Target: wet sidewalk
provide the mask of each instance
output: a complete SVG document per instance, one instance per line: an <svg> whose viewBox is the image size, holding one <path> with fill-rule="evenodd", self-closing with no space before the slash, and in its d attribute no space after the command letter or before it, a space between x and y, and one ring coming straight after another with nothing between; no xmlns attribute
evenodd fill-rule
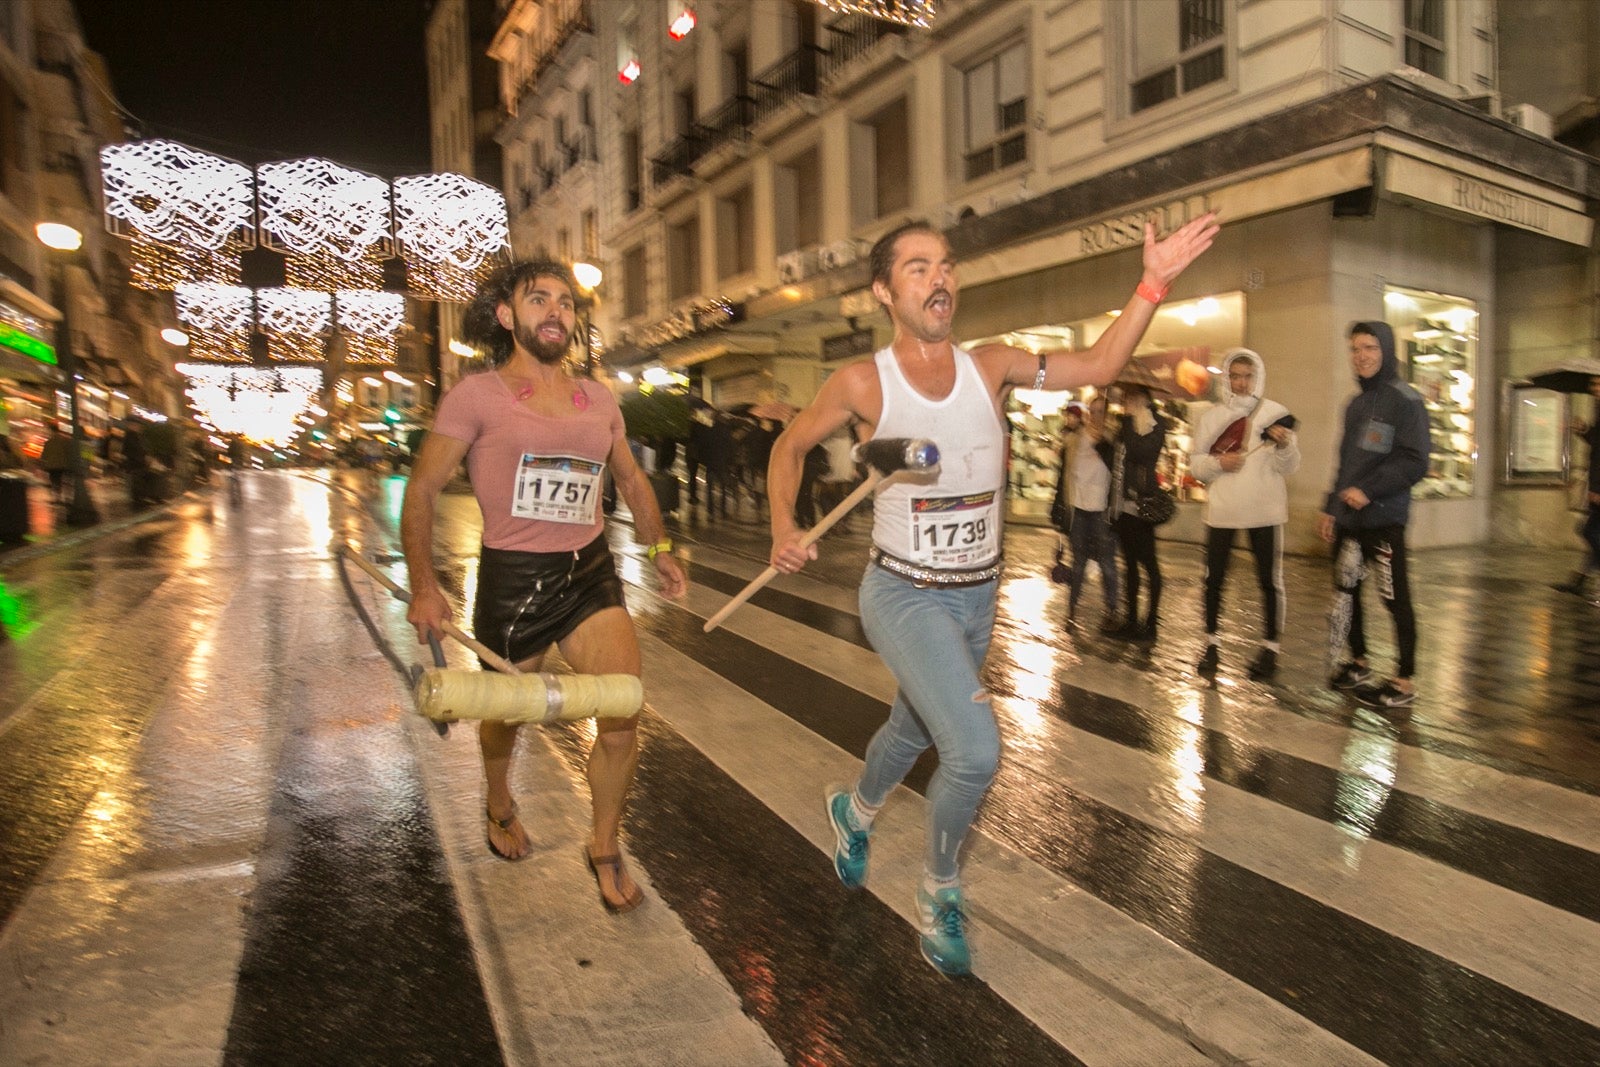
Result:
<svg viewBox="0 0 1600 1067"><path fill-rule="evenodd" d="M67 523L68 504L55 504L49 484L40 478L31 482L27 490L28 513L28 532L22 542L0 543L0 567L11 565L46 552L106 534L140 521L155 513L182 494L176 492L164 502L136 507L131 502L125 477L111 474L86 478L85 485L96 512L96 522L82 526L74 526Z"/></svg>

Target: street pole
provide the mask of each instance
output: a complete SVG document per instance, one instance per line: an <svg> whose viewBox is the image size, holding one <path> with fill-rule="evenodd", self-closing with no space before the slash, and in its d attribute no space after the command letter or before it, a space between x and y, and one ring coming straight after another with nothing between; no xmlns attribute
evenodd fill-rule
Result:
<svg viewBox="0 0 1600 1067"><path fill-rule="evenodd" d="M89 493L84 474L83 450L86 439L81 418L78 382L78 366L73 348L70 313L71 300L67 288L67 264L75 251L81 246L82 234L60 224L43 223L37 229L39 239L51 250L47 255L51 263L55 290L60 304L61 317L58 327L58 363L66 378L69 395L72 446L69 473L72 489L65 521L69 526L91 526L101 521L97 509Z"/></svg>

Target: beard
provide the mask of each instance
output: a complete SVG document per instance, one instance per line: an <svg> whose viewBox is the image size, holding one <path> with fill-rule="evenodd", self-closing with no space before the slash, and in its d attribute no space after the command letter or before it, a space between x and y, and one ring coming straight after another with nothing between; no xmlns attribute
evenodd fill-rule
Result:
<svg viewBox="0 0 1600 1067"><path fill-rule="evenodd" d="M567 354L570 348L571 340L571 332L564 332L561 342L548 341L539 336L535 330L517 318L512 331L515 342L542 364L551 365L559 363Z"/></svg>

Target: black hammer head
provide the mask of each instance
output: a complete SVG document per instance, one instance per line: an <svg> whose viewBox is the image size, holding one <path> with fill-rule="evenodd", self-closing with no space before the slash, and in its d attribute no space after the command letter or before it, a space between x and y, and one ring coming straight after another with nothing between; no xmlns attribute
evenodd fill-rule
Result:
<svg viewBox="0 0 1600 1067"><path fill-rule="evenodd" d="M901 470L927 470L937 466L940 460L939 450L931 440L907 438L884 438L870 440L856 445L852 455L856 462L866 463L885 475Z"/></svg>

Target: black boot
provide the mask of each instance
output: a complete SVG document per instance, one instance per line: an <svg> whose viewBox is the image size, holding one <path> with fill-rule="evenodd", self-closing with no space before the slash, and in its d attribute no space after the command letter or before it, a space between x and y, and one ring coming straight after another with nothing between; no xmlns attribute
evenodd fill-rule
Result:
<svg viewBox="0 0 1600 1067"><path fill-rule="evenodd" d="M1197 674L1207 680L1214 679L1218 671L1219 665L1219 647L1209 643L1196 668Z"/></svg>
<svg viewBox="0 0 1600 1067"><path fill-rule="evenodd" d="M1273 649L1263 648L1255 659L1250 665L1248 671L1249 677L1253 680L1270 680L1277 674L1277 654Z"/></svg>

